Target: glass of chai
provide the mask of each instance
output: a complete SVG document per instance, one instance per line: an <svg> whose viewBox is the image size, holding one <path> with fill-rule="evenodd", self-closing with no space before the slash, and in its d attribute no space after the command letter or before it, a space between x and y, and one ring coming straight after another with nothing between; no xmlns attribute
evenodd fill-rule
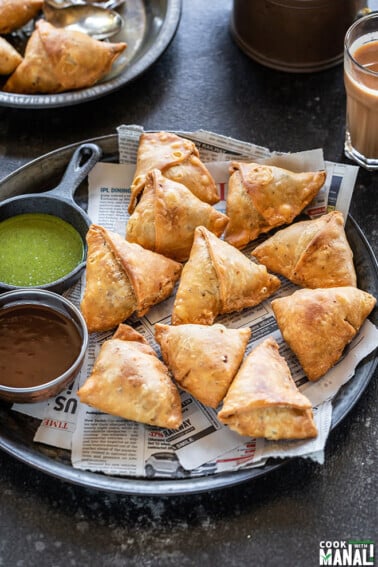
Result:
<svg viewBox="0 0 378 567"><path fill-rule="evenodd" d="M346 132L344 148L345 155L368 170L378 170L378 12L374 12L357 20L348 30L345 37L344 62L344 77L347 100L346 119Z"/></svg>

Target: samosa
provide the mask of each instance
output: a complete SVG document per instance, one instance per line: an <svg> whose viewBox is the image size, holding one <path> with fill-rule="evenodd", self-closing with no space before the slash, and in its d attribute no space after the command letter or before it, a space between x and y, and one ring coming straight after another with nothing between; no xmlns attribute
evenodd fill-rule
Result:
<svg viewBox="0 0 378 567"><path fill-rule="evenodd" d="M272 295L280 285L280 280L276 276L269 274L265 267L253 262L237 249L217 237L205 228L201 226L196 228L194 240L189 259L184 267L174 303L172 317L172 324L196 323L208 325L212 324L219 314L228 313L257 305Z"/></svg>
<svg viewBox="0 0 378 567"><path fill-rule="evenodd" d="M317 436L317 429L313 419L311 403L297 388L285 359L280 355L277 342L270 336L253 349L244 361L231 386L224 401L223 406L217 415L220 421L242 435L272 440L313 438Z"/></svg>
<svg viewBox="0 0 378 567"><path fill-rule="evenodd" d="M147 424L171 429L179 427L182 421L181 400L177 389L170 377L167 368L158 358L154 350L148 344L142 335L128 325L121 324L111 339L104 342L96 359L92 372L78 392L80 401L104 412L127 419Z"/></svg>
<svg viewBox="0 0 378 567"><path fill-rule="evenodd" d="M207 168L201 160L199 152L193 141L169 132L163 131L159 132L147 132L140 135L135 175L131 187L131 198L128 211L132 213L145 186L146 176L152 169L159 169L166 178L183 184L195 195L201 200L210 204L216 204L220 199L214 179Z"/></svg>
<svg viewBox="0 0 378 567"><path fill-rule="evenodd" d="M89 87L93 85L105 76L110 70L114 61L126 48L126 43L113 43L96 40L81 32L60 28L56 28L46 21L41 19L36 22L35 29L28 41L23 61L8 79L3 88L7 92L33 94L40 93L44 94L57 93Z"/></svg>
<svg viewBox="0 0 378 567"><path fill-rule="evenodd" d="M371 294L351 286L330 288L308 289L297 290L291 295L273 300L271 305L283 338L297 357L308 379L312 381L317 381L331 368L339 361L345 348L357 334L365 320L375 306L376 300Z"/></svg>
<svg viewBox="0 0 378 567"><path fill-rule="evenodd" d="M301 287L314 288L321 288L343 286L357 286L357 280L353 260L353 254L345 234L343 213L334 211L316 219L295 223L277 232L253 250L252 254L271 271L284 276Z"/></svg>
<svg viewBox="0 0 378 567"><path fill-rule="evenodd" d="M260 234L268 232L272 229L285 224L290 224L314 198L326 180L326 171L296 173L279 167L254 163L231 162L226 214L230 218L225 234L226 241L238 248L243 248L251 241L255 240Z"/></svg>
<svg viewBox="0 0 378 567"><path fill-rule="evenodd" d="M81 309L87 324L89 332L109 330L121 323L135 312L140 316L144 315L152 306L162 301L171 295L175 284L181 273L182 265L157 253L146 250L137 244L127 242L119 235L98 225L92 225L87 234L88 249L85 290L81 304Z"/></svg>
<svg viewBox="0 0 378 567"><path fill-rule="evenodd" d="M158 169L154 169L146 175L145 187L141 198L127 223L126 239L131 242L135 242L148 249L155 251L180 262L188 259L193 241L195 228L202 225L218 236L222 234L228 221L227 216L218 211L213 207L197 198L193 193L182 184L164 177Z"/></svg>
<svg viewBox="0 0 378 567"><path fill-rule="evenodd" d="M155 327L155 338L160 346L163 359L172 373L175 379L182 388L189 392L202 403L216 409L223 399L239 368L251 333L249 328L232 329L220 324L210 325L185 324L174 326L157 323Z"/></svg>

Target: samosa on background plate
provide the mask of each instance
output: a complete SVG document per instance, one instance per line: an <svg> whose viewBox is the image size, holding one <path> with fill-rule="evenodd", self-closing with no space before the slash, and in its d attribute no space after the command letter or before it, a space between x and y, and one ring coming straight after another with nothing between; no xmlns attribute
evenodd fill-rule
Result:
<svg viewBox="0 0 378 567"><path fill-rule="evenodd" d="M0 0L0 34L8 34L22 27L38 14L42 8L44 3L43 0Z"/></svg>
<svg viewBox="0 0 378 567"><path fill-rule="evenodd" d="M270 336L253 349L245 359L226 396L222 408L218 413L219 420L241 435L272 440L313 438L317 436L317 429L313 420L311 403L297 388L285 359L280 355L277 343Z"/></svg>
<svg viewBox="0 0 378 567"><path fill-rule="evenodd" d="M314 288L320 288L357 285L356 273L353 262L353 254L345 234L343 213L334 211L316 219L295 223L277 232L253 250L252 254L271 271L282 275L301 287Z"/></svg>
<svg viewBox="0 0 378 567"><path fill-rule="evenodd" d="M3 90L7 92L31 94L40 93L44 94L57 93L89 87L95 84L109 72L115 59L126 49L126 43L113 43L96 40L81 32L60 28L56 28L44 20L38 20L26 47L24 59L4 85Z"/></svg>
<svg viewBox="0 0 378 567"><path fill-rule="evenodd" d="M242 362L244 354L251 332L249 328L231 329L219 324L210 326L191 324L172 326L157 323L155 327L155 337L160 346L163 359L172 373L175 379L182 388L190 393L202 403L213 408L217 407L223 399Z"/></svg>
<svg viewBox="0 0 378 567"><path fill-rule="evenodd" d="M173 383L165 366L158 358L155 352L148 344L142 335L127 325L121 324L112 338L104 342L96 359L91 374L83 385L78 391L78 396L81 402L96 408L103 412L138 422L166 428L178 428L182 422L181 400L177 388Z"/></svg>
<svg viewBox="0 0 378 567"><path fill-rule="evenodd" d="M255 240L260 234L265 233L278 226L291 223L313 199L325 182L326 176L325 171L296 173L276 166L253 163L231 162L226 213L229 219L225 234L226 241L238 248L243 248L251 241Z"/></svg>
<svg viewBox="0 0 378 567"><path fill-rule="evenodd" d="M375 306L376 300L371 294L351 286L319 289L303 289L295 291L292 295L273 300L271 305L283 338L297 357L308 379L312 381L317 381L331 368L339 361L345 348L357 334L365 320Z"/></svg>
<svg viewBox="0 0 378 567"><path fill-rule="evenodd" d="M172 316L172 324L177 325L187 323L194 323L211 325L219 314L228 313L257 305L272 295L280 285L280 279L268 273L265 266L256 264L235 248L217 237L204 227L197 227L189 259L184 267L175 299Z"/></svg>
<svg viewBox="0 0 378 567"><path fill-rule="evenodd" d="M0 37L0 75L7 75L12 73L22 61L23 59L16 49L7 41L4 38Z"/></svg>
<svg viewBox="0 0 378 567"><path fill-rule="evenodd" d="M210 205L200 200L188 189L182 184L165 178L157 168L146 174L145 186L141 198L127 223L126 239L131 242L135 242L148 249L155 251L178 261L184 261L188 259L193 241L195 228L202 225L218 236L222 234L229 218Z"/></svg>
<svg viewBox="0 0 378 567"><path fill-rule="evenodd" d="M138 199L145 186L146 176L148 172L154 169L159 169L163 175L169 179L183 184L195 195L204 202L211 204L217 203L220 199L214 180L210 173L200 158L198 149L192 141L170 132L156 132L144 133L140 136L135 174L131 187L131 197L128 211L132 213L135 208Z"/></svg>
<svg viewBox="0 0 378 567"><path fill-rule="evenodd" d="M127 242L119 235L98 225L92 225L87 234L88 251L87 256L86 281L81 307L82 312L87 324L89 332L110 330L121 323L135 312L140 316L144 315L151 307L170 296L181 272L182 265L159 254L144 249L137 244Z"/></svg>

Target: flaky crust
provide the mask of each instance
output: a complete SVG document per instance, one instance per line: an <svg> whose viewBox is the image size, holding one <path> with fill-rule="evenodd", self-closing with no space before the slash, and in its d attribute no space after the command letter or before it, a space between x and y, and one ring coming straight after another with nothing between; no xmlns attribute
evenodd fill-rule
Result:
<svg viewBox="0 0 378 567"><path fill-rule="evenodd" d="M317 435L317 430L313 420L311 404L307 398L299 392L293 380L288 366L284 358L279 354L278 345L272 338L268 338L252 350L243 363L228 392L218 416L219 420L242 435L253 437L262 437L273 440L310 438Z"/></svg>
<svg viewBox="0 0 378 567"><path fill-rule="evenodd" d="M107 231L101 227L92 224L87 234L87 242L88 248L86 268L86 280L84 294L81 303L81 310L87 325L89 332L107 330L111 329L129 317L136 310L136 297L130 281L122 266L113 253L106 240Z"/></svg>
<svg viewBox="0 0 378 567"><path fill-rule="evenodd" d="M252 163L232 162L230 169L230 176L228 192L226 214L230 218L225 234L226 241L241 249L261 234L281 225L291 223L296 216L310 203L325 182L326 175L325 171L296 173L275 166Z"/></svg>
<svg viewBox="0 0 378 567"><path fill-rule="evenodd" d="M315 381L322 377L328 370L336 364L341 357L344 349L356 335L365 320L373 309L376 302L375 298L368 293L351 286L321 289L304 289L296 291L292 295L273 300L272 306L281 334L299 360L309 380Z"/></svg>
<svg viewBox="0 0 378 567"><path fill-rule="evenodd" d="M78 392L80 401L107 413L131 420L155 426L170 428L178 428L182 421L181 400L177 389L171 381L167 369L141 335L126 325L121 325L113 337L104 342L95 363L91 374Z"/></svg>
<svg viewBox="0 0 378 567"><path fill-rule="evenodd" d="M43 0L0 0L0 34L7 34L22 27L30 20L35 17L42 8L43 4Z"/></svg>
<svg viewBox="0 0 378 567"><path fill-rule="evenodd" d="M5 38L0 37L0 75L7 75L12 73L22 61L22 57L12 45L4 39Z"/></svg>
<svg viewBox="0 0 378 567"><path fill-rule="evenodd" d="M258 304L273 294L280 285L280 281L276 276L269 274L264 266L255 264L236 248L221 240L203 227L196 227L195 236L189 259L184 267L174 304L172 316L172 321L174 325L186 323L195 323L208 325L213 323L218 314L241 310Z"/></svg>
<svg viewBox="0 0 378 567"><path fill-rule="evenodd" d="M61 28L56 28L44 20L39 20L27 44L24 59L7 81L3 90L8 92L32 94L37 93L58 93L88 87L93 85L109 72L114 61L126 47L126 43L114 43L98 41L83 33Z"/></svg>
<svg viewBox="0 0 378 567"><path fill-rule="evenodd" d="M81 309L87 324L89 332L109 330L122 322L135 312L140 316L144 315L151 307L167 298L172 292L175 284L180 275L182 265L159 254L144 249L137 244L129 243L119 235L98 225L91 225L87 235L88 252L87 257L86 284L81 305Z"/></svg>
<svg viewBox="0 0 378 567"><path fill-rule="evenodd" d="M174 326L155 324L155 337L160 346L163 359L171 371L175 379L183 389L189 392L202 403L216 409L223 399L242 361L251 332L249 328L235 329L229 329L219 324L210 326L190 324Z"/></svg>
<svg viewBox="0 0 378 567"><path fill-rule="evenodd" d="M214 204L219 201L219 195L214 181L210 173L200 159L198 150L193 142L185 138L169 132L153 132L151 133L143 133L140 137L135 175L131 187L131 196L129 208L130 214L134 210L139 196L144 188L147 173L153 169L159 169L165 177L183 184L195 195L201 200L210 204Z"/></svg>
<svg viewBox="0 0 378 567"><path fill-rule="evenodd" d="M134 211L128 220L126 232L126 239L131 242L135 242L146 248L157 252L180 262L188 259L193 241L195 227L202 225L218 236L222 234L229 218L210 205L200 200L188 189L182 184L165 178L157 168L146 174L144 191Z"/></svg>
<svg viewBox="0 0 378 567"><path fill-rule="evenodd" d="M344 230L344 219L341 212L335 211L313 220L302 221L280 230L253 250L253 255L271 271L282 275L301 287L314 288L320 288L357 285L356 273L353 262L353 255Z"/></svg>

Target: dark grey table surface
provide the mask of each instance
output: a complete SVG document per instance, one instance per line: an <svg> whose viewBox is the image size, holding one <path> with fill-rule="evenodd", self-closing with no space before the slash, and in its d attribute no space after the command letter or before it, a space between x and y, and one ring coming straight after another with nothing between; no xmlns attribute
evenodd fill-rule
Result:
<svg viewBox="0 0 378 567"><path fill-rule="evenodd" d="M29 467L0 451L0 565L8 567L35 566L147 566L200 565L315 566L319 564L319 541L355 538L377 540L377 442L378 394L376 373L362 397L346 418L331 434L327 443L325 465L320 465L304 460L294 460L267 476L228 489L191 496L159 497L126 496L99 492L59 481ZM142 124L146 129L189 130L204 128L281 151L295 151L323 147L326 160L345 162L343 151L345 97L341 65L325 71L308 75L287 74L262 67L246 57L233 42L229 33L231 0L210 1L184 0L181 23L173 41L159 61L135 82L99 100L73 107L39 110L0 108L0 179L25 163L51 150L85 139L113 133L120 123ZM377 214L378 175L360 170L350 210L376 253L378 249Z"/></svg>

